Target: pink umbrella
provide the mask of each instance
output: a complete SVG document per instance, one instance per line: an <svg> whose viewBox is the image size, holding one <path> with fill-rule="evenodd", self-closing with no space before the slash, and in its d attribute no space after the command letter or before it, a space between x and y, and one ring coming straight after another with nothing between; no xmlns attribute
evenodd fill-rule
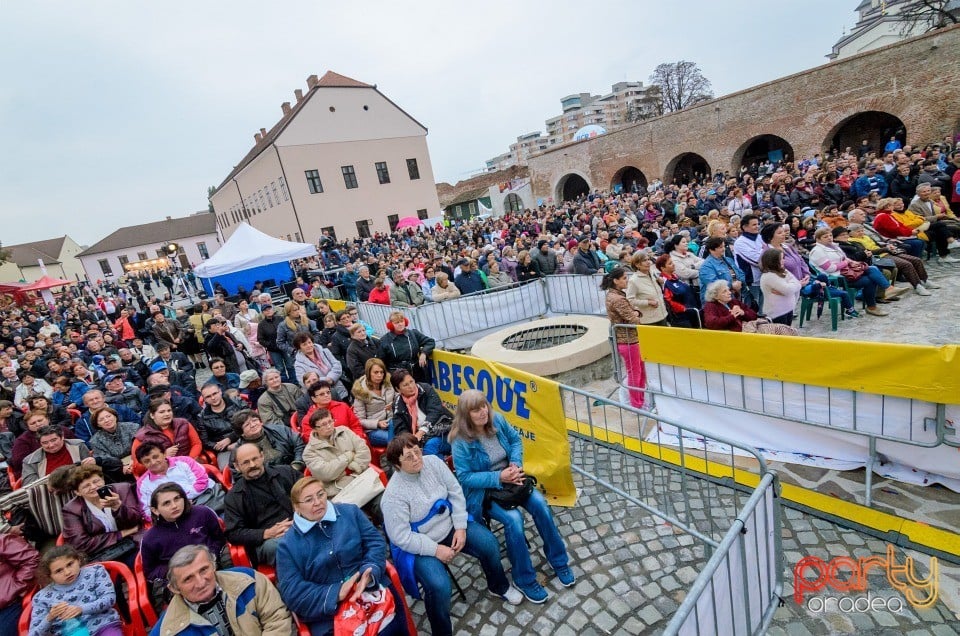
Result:
<svg viewBox="0 0 960 636"><path fill-rule="evenodd" d="M422 225L422 220L416 217L411 216L400 219L395 227L396 231L410 227L416 227Z"/></svg>

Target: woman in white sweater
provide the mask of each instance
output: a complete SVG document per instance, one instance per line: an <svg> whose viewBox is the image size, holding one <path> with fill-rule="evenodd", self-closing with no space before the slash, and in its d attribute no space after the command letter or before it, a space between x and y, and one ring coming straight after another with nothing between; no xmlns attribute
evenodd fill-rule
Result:
<svg viewBox="0 0 960 636"><path fill-rule="evenodd" d="M775 248L769 248L762 253L760 261L761 276L760 280L763 302L763 312L772 322L790 326L794 317L794 310L799 299L802 287L809 282L809 276L800 281L784 267L782 250Z"/></svg>
<svg viewBox="0 0 960 636"><path fill-rule="evenodd" d="M679 234L667 243L665 252L670 255L675 267L675 272L678 278L692 287L699 290L699 271L704 259L701 258L689 250L689 239Z"/></svg>
<svg viewBox="0 0 960 636"><path fill-rule="evenodd" d="M632 256L631 265L635 272L629 279L626 291L626 296L631 305L640 313L640 324L649 325L667 326L667 310L661 286L652 270L652 258L645 252L641 251Z"/></svg>

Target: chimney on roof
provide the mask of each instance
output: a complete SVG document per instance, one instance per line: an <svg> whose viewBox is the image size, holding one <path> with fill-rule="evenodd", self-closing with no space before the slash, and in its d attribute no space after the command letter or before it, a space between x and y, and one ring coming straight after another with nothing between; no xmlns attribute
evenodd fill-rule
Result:
<svg viewBox="0 0 960 636"><path fill-rule="evenodd" d="M306 79L307 83L308 89L312 89L313 88L317 85L318 81L318 76L314 74L315 75L311 75Z"/></svg>
<svg viewBox="0 0 960 636"><path fill-rule="evenodd" d="M290 102L284 102L281 104L281 108L284 116L289 115L291 111L291 107Z"/></svg>
<svg viewBox="0 0 960 636"><path fill-rule="evenodd" d="M260 131L261 138L265 139L267 135L267 131L265 128L261 128Z"/></svg>
<svg viewBox="0 0 960 636"><path fill-rule="evenodd" d="M172 220L172 217L170 216L166 216L166 220Z"/></svg>
<svg viewBox="0 0 960 636"><path fill-rule="evenodd" d="M297 103L299 103L303 98L303 93L302 89L295 89L295 95Z"/></svg>
<svg viewBox="0 0 960 636"><path fill-rule="evenodd" d="M256 132L254 135L255 140L255 144L259 144L261 142L262 138L259 132Z"/></svg>

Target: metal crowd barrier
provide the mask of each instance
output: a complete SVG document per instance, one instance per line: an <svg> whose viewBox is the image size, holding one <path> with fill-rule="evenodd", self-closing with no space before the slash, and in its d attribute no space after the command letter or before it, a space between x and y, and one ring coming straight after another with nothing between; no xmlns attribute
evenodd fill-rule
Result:
<svg viewBox="0 0 960 636"><path fill-rule="evenodd" d="M599 287L602 279L602 275L578 275L562 274L549 276L541 279L545 287L550 311L554 313L562 313L596 315L606 315L605 294Z"/></svg>
<svg viewBox="0 0 960 636"><path fill-rule="evenodd" d="M711 633L707 627L712 624L716 635L762 633L769 624L783 588L783 561L778 481L755 448L678 423L651 413L570 386L560 385L566 419L576 421L576 432L568 425L572 470L697 539L710 557L669 626L666 633ZM757 481L755 489L744 484Z"/></svg>
<svg viewBox="0 0 960 636"><path fill-rule="evenodd" d="M766 631L778 606L783 587L782 574L782 552L780 548L779 485L775 473L766 473L689 591L664 631L664 635L731 636L762 634Z"/></svg>
<svg viewBox="0 0 960 636"><path fill-rule="evenodd" d="M605 297L599 286L602 277L598 275L563 275L550 276L532 281L497 287L437 303L427 303L419 307L399 307L409 319L412 326L430 335L447 348L467 348L484 334L510 325L538 318L549 313L606 315ZM357 305L360 318L373 326L378 335L386 333L385 323L390 312L399 308L360 301Z"/></svg>
<svg viewBox="0 0 960 636"><path fill-rule="evenodd" d="M884 440L921 447L930 448L942 445L959 446L960 440L946 420L946 404L823 386L800 384L771 379L695 369L680 366L645 362L646 387L631 386L615 343L616 329L636 330L636 325L612 325L611 330L611 345L615 379L623 389L644 391L646 404L660 396L739 411L867 437L869 449L867 464L865 505L872 506L873 469L878 461L877 440ZM791 401L804 404L799 413L787 407Z"/></svg>

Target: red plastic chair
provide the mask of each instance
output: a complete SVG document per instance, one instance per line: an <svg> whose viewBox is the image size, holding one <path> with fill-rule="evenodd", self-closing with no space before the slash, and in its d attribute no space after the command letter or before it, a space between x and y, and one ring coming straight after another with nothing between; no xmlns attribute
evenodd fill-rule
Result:
<svg viewBox="0 0 960 636"><path fill-rule="evenodd" d="M18 479L15 475L12 468L8 464L7 470L9 482L12 490L16 490L20 488L22 484L22 478Z"/></svg>
<svg viewBox="0 0 960 636"><path fill-rule="evenodd" d="M218 459L216 454L212 451L208 449L202 449L200 456L197 459L198 463L210 465L218 466Z"/></svg>
<svg viewBox="0 0 960 636"><path fill-rule="evenodd" d="M149 597L149 586L144 572L141 553L138 550L135 560L133 573L137 583L137 601L141 613L145 622L145 627L148 629L157 623L158 618Z"/></svg>
<svg viewBox="0 0 960 636"><path fill-rule="evenodd" d="M36 591L36 588L35 588L26 594L22 602L22 610L18 624L18 634L28 634L32 608L32 598Z"/></svg>
<svg viewBox="0 0 960 636"><path fill-rule="evenodd" d="M300 425L299 427L297 412L295 411L291 413L290 422L290 426L293 431L299 435L301 434Z"/></svg>
<svg viewBox="0 0 960 636"><path fill-rule="evenodd" d="M221 472L222 481L222 485L228 490L232 489L233 482L232 477L232 471L230 466L228 465Z"/></svg>
<svg viewBox="0 0 960 636"><path fill-rule="evenodd" d="M205 470L210 478L214 479L218 483L225 488L224 479L222 474L215 464L200 464Z"/></svg>
<svg viewBox="0 0 960 636"><path fill-rule="evenodd" d="M66 410L71 418L72 425L75 425L76 421L82 416L82 412L78 409L73 409L71 408Z"/></svg>

